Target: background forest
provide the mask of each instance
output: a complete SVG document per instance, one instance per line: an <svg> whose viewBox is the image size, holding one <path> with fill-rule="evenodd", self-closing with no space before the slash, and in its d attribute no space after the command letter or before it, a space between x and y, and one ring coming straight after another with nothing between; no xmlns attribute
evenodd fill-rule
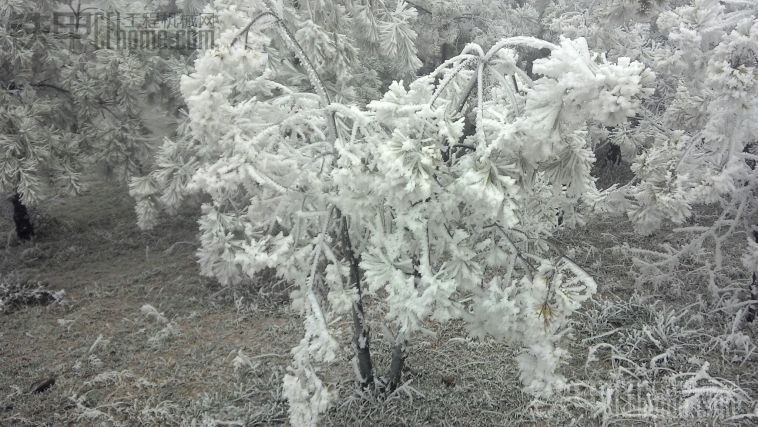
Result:
<svg viewBox="0 0 758 427"><path fill-rule="evenodd" d="M0 175L2 244L0 263L0 425L641 425L754 425L758 416L758 170L758 3L752 0L222 0L106 1L0 0Z"/></svg>

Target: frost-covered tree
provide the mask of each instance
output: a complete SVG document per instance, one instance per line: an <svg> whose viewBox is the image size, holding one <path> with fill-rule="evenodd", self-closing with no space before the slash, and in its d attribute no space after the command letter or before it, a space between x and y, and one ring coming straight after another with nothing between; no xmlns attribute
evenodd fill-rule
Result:
<svg viewBox="0 0 758 427"><path fill-rule="evenodd" d="M579 224L597 196L590 170L594 159L587 146L586 123L591 116L612 125L635 113L653 77L640 64L596 62L583 40L564 40L558 45L522 37L504 39L486 52L472 44L438 71L444 78L435 86L435 74L418 79L407 89L397 82L382 99L368 105L382 132L370 132L363 143L346 144L335 176L345 198L341 210L366 223L362 265L369 293L386 293L389 319L396 325L398 341L423 328L424 319L466 319L474 335L492 335L526 347L519 359L525 389L536 394L549 394L562 384L556 369L561 352L554 344L569 315L594 292L594 282L572 261L563 255L551 238L556 225L556 212L564 209L566 224ZM536 61L534 72L542 77L533 82L518 68L514 45L551 49L551 57ZM473 104L477 133L461 141L463 122L460 112L466 102ZM525 89L516 93L514 79Z"/></svg>
<svg viewBox="0 0 758 427"><path fill-rule="evenodd" d="M94 43L95 31L85 31L86 13L105 12L117 10L84 5L78 2L5 0L0 3L0 192L10 193L14 206L18 238L27 239L33 235L33 229L28 217L27 208L56 193L77 193L82 187L82 175L90 165L102 164L119 173L129 175L140 172L142 162L150 158L149 138L142 115L151 94L171 102L165 77L171 73L171 55L158 56L154 51L112 49ZM146 5L132 2L119 11L146 11ZM60 17L54 23L54 12L68 13ZM119 3L111 2L110 8L117 8ZM76 26L77 17L81 17L80 28ZM63 29L59 24L71 24Z"/></svg>
<svg viewBox="0 0 758 427"><path fill-rule="evenodd" d="M218 24L206 29L216 31L216 41L232 28L239 30L247 26L258 29L270 28L265 32L272 42L256 48L265 49L270 75L284 93L289 92L284 88L295 88L296 92L322 91L321 95L333 100L363 104L379 96L382 82L398 75L412 76L421 63L416 55L415 32L411 26L417 13L404 2L382 1L368 3L335 1L266 3L229 0L216 2L206 12L217 14ZM161 210L173 214L188 194L188 183L200 164L209 162L223 155L222 144L205 142L204 138L197 138L187 125L195 119L191 110L187 122L181 125L175 138L167 139L159 149L156 158L156 167L151 173L132 182L131 193L137 201L138 224L148 229L154 225ZM242 91L238 87L240 99L259 95L254 91ZM235 45L253 43L246 36L235 41ZM284 130L292 137L303 137L294 130ZM280 21L286 23L286 27L270 26ZM275 91L265 96L282 96ZM313 86L313 81L320 81L321 87ZM242 83L248 77L239 76ZM304 50L308 51L306 64Z"/></svg>
<svg viewBox="0 0 758 427"><path fill-rule="evenodd" d="M292 31L285 6L262 1L246 11L224 0L214 4L220 22L217 48L201 53L193 73L181 81L189 117L184 139L165 143L155 172L132 182L142 226L150 226L160 203L172 206L187 194L207 193L212 200L202 206L199 256L202 272L229 286L249 281L265 268L298 285L292 295L293 307L303 315L306 335L293 350L294 361L283 383L293 425L312 425L336 398L318 375L345 350L332 324L343 315L353 316L352 354L358 382L367 393L388 393L400 386L402 367L414 336L428 331L431 320L463 319L474 336L493 336L523 348L517 360L526 392L545 396L562 388L563 379L558 371L564 351L558 346L571 314L595 292L595 282L553 241L557 210L564 210L566 225L580 223L600 197L589 172L594 158L588 147L586 128L590 118L615 126L636 114L642 100L649 95L653 75L640 64L623 58L613 64L590 52L583 38L555 44L527 37L506 38L487 50L473 43L433 72L409 83L395 82L384 95L364 107L339 102L309 49ZM394 343L386 376L376 372L371 352L369 313L380 312ZM519 67L515 47L551 50L551 56L534 62L534 81ZM477 133L464 138L463 113L471 109ZM413 51L396 48L384 50L405 56ZM369 300L377 309L363 307Z"/></svg>
<svg viewBox="0 0 758 427"><path fill-rule="evenodd" d="M470 41L483 46L490 46L502 38L527 35L557 43L561 37L575 38L584 37L591 49L602 52L611 60L621 57L628 57L634 60L644 60L643 51L650 48L651 41L656 33L655 26L651 24L661 9L658 1L634 0L573 1L553 0L524 1L520 0L501 1L491 0L468 1L450 0L420 0L413 2L419 11L419 21L422 25L418 36L419 54L425 65L423 70L427 73L455 55ZM607 127L598 122L592 122L589 131L596 151L610 143L611 151L616 153L615 161L619 161L621 157L632 158L636 153L629 143L624 142L622 129L612 126ZM533 61L546 57L550 52L546 49L527 49L515 47L519 55L519 65L531 77ZM467 122L466 135L473 131L473 124Z"/></svg>
<svg viewBox="0 0 758 427"><path fill-rule="evenodd" d="M660 11L655 24L660 37L651 45L646 60L660 76L655 103L650 105L638 129L626 132L625 137L640 151L632 166L636 177L634 182L622 187L610 197L615 207L628 213L640 233L649 234L657 230L667 219L678 225L691 216L694 204L719 204L722 209L721 217L710 227L680 230L691 235L686 245L659 253L643 253L636 260L642 271L641 280L675 280L675 269L686 256L700 258L705 264L697 271L705 278L714 297L718 300L722 298L714 278L723 269L722 246L734 233L743 232L746 237L743 264L752 275L751 299L758 300L758 285L755 272L758 265L758 227L756 193L758 189L758 173L755 168L758 127L758 28L755 18L758 14L758 6L754 2L736 1L697 0L690 2L678 2L671 9ZM708 240L713 242L712 259L702 260ZM750 303L745 315L752 321L758 308ZM735 300L739 293L732 293Z"/></svg>

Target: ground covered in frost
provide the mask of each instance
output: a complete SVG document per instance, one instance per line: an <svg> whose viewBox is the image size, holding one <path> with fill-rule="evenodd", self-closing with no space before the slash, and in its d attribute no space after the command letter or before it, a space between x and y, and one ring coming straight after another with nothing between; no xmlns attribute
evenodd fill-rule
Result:
<svg viewBox="0 0 758 427"><path fill-rule="evenodd" d="M212 280L199 276L195 256L196 212L189 210L166 220L151 233L136 229L132 199L116 185L93 183L84 195L50 202L37 211L38 236L32 244L21 244L5 237L12 227L6 216L1 219L0 283L0 329L0 426L110 425L266 425L287 423L287 405L281 394L281 381L289 361L289 350L300 340L302 325L287 304L290 285L268 276L237 290L222 289ZM327 414L324 425L694 425L754 425L758 420L758 356L755 351L757 326L742 323L732 297L750 281L739 269L739 254L725 253L725 272L713 283L702 283L695 263L682 262L675 280L665 283L639 283L630 248L656 249L661 244L681 244L670 230L643 239L613 219L592 222L583 229L563 232L559 237L572 256L597 278L599 293L577 319L564 344L571 354L564 371L570 386L566 394L546 400L534 400L520 392L513 349L493 342L469 340L459 324L429 325L436 335L419 337L412 344L404 377L405 385L384 401L368 401L356 394L349 365L349 319L342 320L345 355L324 377L326 382L340 391L341 403ZM380 324L373 326L374 350L379 368L387 366L387 345L383 342ZM14 303L19 295L45 291L54 296L38 303ZM694 222L709 223L717 214L704 207ZM382 314L373 312L368 300L369 314L375 320Z"/></svg>

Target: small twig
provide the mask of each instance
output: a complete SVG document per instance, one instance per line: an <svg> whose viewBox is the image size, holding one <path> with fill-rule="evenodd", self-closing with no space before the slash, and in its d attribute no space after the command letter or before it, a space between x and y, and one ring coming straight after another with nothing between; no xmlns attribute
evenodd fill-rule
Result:
<svg viewBox="0 0 758 427"><path fill-rule="evenodd" d="M421 12L431 15L434 15L434 13L428 9L425 8L418 5L414 2L413 2L406 0L405 2L412 6L414 8Z"/></svg>
<svg viewBox="0 0 758 427"><path fill-rule="evenodd" d="M530 282L533 280L532 276L530 272L538 272L537 268L532 265L526 258L524 258L513 242L507 234L505 230L501 225L496 223L483 227L486 228L490 228L494 227L498 228L505 239L511 247L520 263L527 268L526 275Z"/></svg>
<svg viewBox="0 0 758 427"><path fill-rule="evenodd" d="M288 357L288 356L276 353L265 353L267 354L262 354L254 356L248 357L251 359L256 359L272 357L276 357L283 358Z"/></svg>
<svg viewBox="0 0 758 427"><path fill-rule="evenodd" d="M623 330L622 328L616 328L612 330L601 334L586 338L581 341L582 344L585 344L596 339L602 338L616 333Z"/></svg>
<svg viewBox="0 0 758 427"><path fill-rule="evenodd" d="M182 244L191 245L196 245L196 242L184 241L180 241L173 244L163 252L166 254L172 254L175 247Z"/></svg>
<svg viewBox="0 0 758 427"><path fill-rule="evenodd" d="M253 25L258 22L262 18L268 16L272 16L278 24L281 20L277 15L270 11L266 11L261 13L252 20L231 42L230 46L234 46L235 44L243 34L247 37L247 34Z"/></svg>
<svg viewBox="0 0 758 427"><path fill-rule="evenodd" d="M31 83L30 86L37 87L41 87L53 89L70 97L73 97L69 91L65 89L55 85L41 82L37 83Z"/></svg>

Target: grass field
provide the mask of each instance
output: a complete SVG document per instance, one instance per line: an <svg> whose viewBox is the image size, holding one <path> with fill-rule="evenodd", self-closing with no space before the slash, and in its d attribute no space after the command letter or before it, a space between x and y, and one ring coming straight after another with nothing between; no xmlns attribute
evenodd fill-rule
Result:
<svg viewBox="0 0 758 427"><path fill-rule="evenodd" d="M37 211L38 235L32 243L21 244L11 239L0 251L0 292L40 286L52 291L66 291L61 301L42 306L7 307L0 315L0 426L156 425L209 426L287 424L287 405L281 393L281 382L290 360L289 351L302 337L302 321L289 310L289 285L269 276L235 290L223 289L212 280L199 275L194 253L197 247L195 213L191 208L162 222L152 233L137 230L132 200L119 186L94 183L84 195L50 202ZM572 355L563 370L571 387L566 394L538 402L521 393L513 349L499 343L466 338L464 328L456 322L430 325L437 335L418 337L412 344L404 377L405 385L384 401L370 401L356 394L349 362L349 319L340 321L344 355L324 376L326 382L340 391L341 402L327 413L324 425L754 425L758 422L758 358L755 349L757 327L740 321L738 300L749 281L739 267L739 255L725 247L725 267L716 279L717 290L702 281L694 260L678 265L672 280L662 283L640 283L626 247L654 249L661 241L678 244L671 232L643 239L614 219L592 222L581 230L562 232L558 238L595 277L600 287L597 297L582 311L564 345ZM373 324L373 348L380 368L387 366L388 346L383 342L380 322ZM716 214L703 208L694 222L711 222ZM7 216L0 220L3 241L12 228ZM40 394L31 391L42 382L55 379ZM372 320L381 317L367 301Z"/></svg>

